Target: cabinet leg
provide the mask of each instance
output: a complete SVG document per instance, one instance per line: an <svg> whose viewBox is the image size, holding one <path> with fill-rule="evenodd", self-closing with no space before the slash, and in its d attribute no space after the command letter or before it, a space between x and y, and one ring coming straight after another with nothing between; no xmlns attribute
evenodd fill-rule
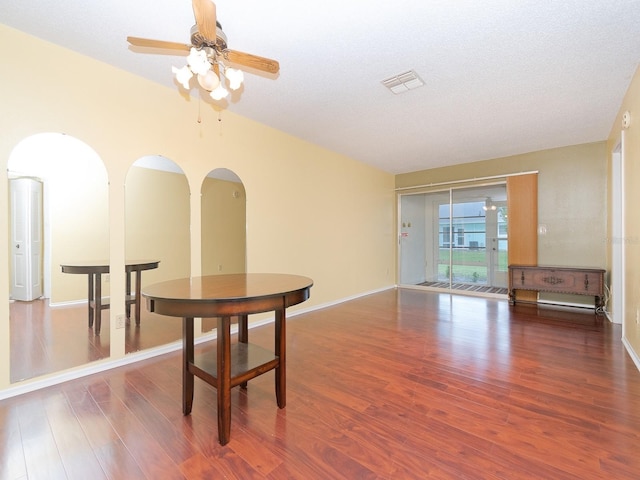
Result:
<svg viewBox="0 0 640 480"><path fill-rule="evenodd" d="M595 313L598 315L602 315L605 313L604 306L603 297L599 296L595 296Z"/></svg>

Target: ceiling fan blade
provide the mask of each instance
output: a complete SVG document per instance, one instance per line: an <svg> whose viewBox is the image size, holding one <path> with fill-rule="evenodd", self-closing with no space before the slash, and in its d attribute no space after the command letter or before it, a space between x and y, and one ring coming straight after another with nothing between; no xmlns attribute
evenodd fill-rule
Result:
<svg viewBox="0 0 640 480"><path fill-rule="evenodd" d="M275 60L246 53L233 50L225 49L222 53L225 59L226 59L231 63L244 66L269 73L277 74L279 70L279 63Z"/></svg>
<svg viewBox="0 0 640 480"><path fill-rule="evenodd" d="M216 12L216 7L212 0L193 0L192 2L195 20L199 33L208 41L214 45L216 42L217 33Z"/></svg>
<svg viewBox="0 0 640 480"><path fill-rule="evenodd" d="M137 47L141 47L162 49L183 50L189 52L191 45L174 42L155 40L128 36L127 41L132 45Z"/></svg>

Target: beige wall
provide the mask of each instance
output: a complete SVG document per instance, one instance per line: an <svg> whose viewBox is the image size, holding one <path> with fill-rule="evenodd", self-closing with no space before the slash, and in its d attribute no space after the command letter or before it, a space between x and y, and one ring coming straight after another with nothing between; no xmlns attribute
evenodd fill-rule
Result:
<svg viewBox="0 0 640 480"><path fill-rule="evenodd" d="M58 304L86 300L87 294L87 275L63 274L60 265L66 263L101 260L106 261L109 257L108 179L105 167L89 146L67 136L59 135L36 135L26 138L12 153L8 167L12 176L33 176L42 180L45 203L43 224L51 270L50 300L52 304ZM103 294L107 296L109 283L104 283Z"/></svg>
<svg viewBox="0 0 640 480"><path fill-rule="evenodd" d="M203 182L201 191L202 211L202 275L208 275L230 273L244 273L246 269L246 198L244 186L240 183L208 177Z"/></svg>
<svg viewBox="0 0 640 480"><path fill-rule="evenodd" d="M113 273L125 260L125 178L135 159L148 155L162 155L175 161L185 173L190 190L190 273L197 276L201 269L201 207L198 192L207 173L216 168L229 168L242 179L247 195L247 270L285 272L310 276L315 282L309 301L295 308L309 308L394 285L394 179L392 175L223 110L220 114L206 104L199 106L197 99L186 99L175 89L161 86L0 25L0 51L3 61L0 65L0 173L0 210L8 210L6 165L14 147L23 139L38 132L62 132L80 139L96 151L106 166L109 182L109 250L111 265L111 359L124 357L124 329L115 329L115 316L124 314L124 276ZM9 302L0 302L0 389L9 387ZM8 216L0 218L0 251L8 251ZM0 298L9 299L8 274L0 277ZM8 259L3 257L1 267L5 273ZM251 88L251 79L247 79L246 88ZM200 109L202 122L197 122Z"/></svg>
<svg viewBox="0 0 640 480"><path fill-rule="evenodd" d="M638 318L640 317L640 217L637 212L640 204L640 140L640 67L636 72L620 108L607 142L607 151L612 152L620 142L623 134L622 121L623 112L627 111L631 113L632 118L630 127L624 130L624 174L623 178L625 195L623 200L625 213L624 220L624 238L614 240L621 241L624 247L625 263L624 291L625 297L625 313L623 338L628 347L635 353L636 364L640 366L640 327ZM609 238L613 238L611 225L609 225Z"/></svg>
<svg viewBox="0 0 640 480"><path fill-rule="evenodd" d="M396 184L398 188L434 183L455 181L533 171L538 171L538 223L546 227L546 233L538 237L538 263L542 265L575 266L605 268L607 259L606 224L607 180L607 158L605 142L594 143L553 149L508 157L405 174L396 176Z"/></svg>
<svg viewBox="0 0 640 480"><path fill-rule="evenodd" d="M141 283L143 286L162 281L189 276L190 272L190 197L189 186L184 174L163 171L132 166L127 175L125 185L125 255L128 260L160 260L159 268L143 272Z"/></svg>

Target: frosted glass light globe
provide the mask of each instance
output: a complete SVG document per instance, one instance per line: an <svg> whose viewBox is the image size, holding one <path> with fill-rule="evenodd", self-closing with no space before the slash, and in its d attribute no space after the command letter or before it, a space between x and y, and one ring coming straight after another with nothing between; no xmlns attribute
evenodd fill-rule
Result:
<svg viewBox="0 0 640 480"><path fill-rule="evenodd" d="M172 67L172 70L176 77L176 79L184 88L188 90L190 88L189 83L193 75L191 71L188 66L185 66L181 68Z"/></svg>
<svg viewBox="0 0 640 480"><path fill-rule="evenodd" d="M187 62L193 73L198 74L204 75L212 67L208 60L206 52L203 50L198 50L194 48L191 48L189 56L187 58Z"/></svg>
<svg viewBox="0 0 640 480"><path fill-rule="evenodd" d="M220 80L213 70L209 70L205 75L199 74L197 77L199 83L202 88L210 92L216 89L220 84Z"/></svg>
<svg viewBox="0 0 640 480"><path fill-rule="evenodd" d="M221 100L227 97L229 93L222 85L220 85L210 93L210 95L215 101Z"/></svg>
<svg viewBox="0 0 640 480"><path fill-rule="evenodd" d="M241 85L244 79L243 74L241 70L230 68L225 69L225 75L229 82L229 87L233 90L237 90Z"/></svg>

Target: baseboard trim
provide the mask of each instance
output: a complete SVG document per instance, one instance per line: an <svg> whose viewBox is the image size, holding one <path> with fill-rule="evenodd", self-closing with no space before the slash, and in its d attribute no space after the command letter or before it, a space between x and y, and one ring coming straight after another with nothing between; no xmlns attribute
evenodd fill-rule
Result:
<svg viewBox="0 0 640 480"><path fill-rule="evenodd" d="M640 358L631 345L625 336L623 334L622 341L623 345L624 345L627 352L633 361L639 372L640 370Z"/></svg>

